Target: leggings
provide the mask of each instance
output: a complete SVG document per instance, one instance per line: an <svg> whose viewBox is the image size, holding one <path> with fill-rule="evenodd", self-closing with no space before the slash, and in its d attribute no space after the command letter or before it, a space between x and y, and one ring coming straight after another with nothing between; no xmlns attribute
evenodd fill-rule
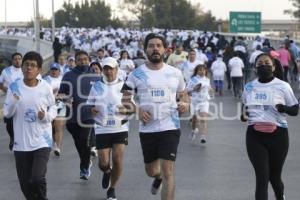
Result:
<svg viewBox="0 0 300 200"><path fill-rule="evenodd" d="M272 186L276 196L276 200L283 200L284 190L284 185L281 179L282 170L288 151L289 144L288 131L286 128L277 127L277 129L272 133L264 133L254 130L253 126L249 126L247 130L246 139L247 150L249 158L254 168L256 176L256 185L255 200L268 200L268 184L270 180Z"/></svg>
<svg viewBox="0 0 300 200"><path fill-rule="evenodd" d="M284 81L287 82L288 82L288 77L289 67L287 66L285 66L283 67L284 71Z"/></svg>

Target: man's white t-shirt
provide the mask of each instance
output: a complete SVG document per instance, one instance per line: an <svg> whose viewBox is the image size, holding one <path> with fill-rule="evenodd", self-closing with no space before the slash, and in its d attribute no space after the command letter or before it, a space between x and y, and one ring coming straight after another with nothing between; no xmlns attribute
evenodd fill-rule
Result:
<svg viewBox="0 0 300 200"><path fill-rule="evenodd" d="M248 118L248 124L252 125L257 122L270 122L275 124L280 127L286 128L288 127L286 119L286 115L277 111L276 106L278 104L282 104L288 106L292 106L298 104L298 102L289 84L276 78L268 83L261 83L256 79L246 84L243 91L242 100L245 105L248 106L249 117Z"/></svg>
<svg viewBox="0 0 300 200"><path fill-rule="evenodd" d="M120 69L124 71L128 74L135 68L134 62L130 59L124 59L120 60Z"/></svg>
<svg viewBox="0 0 300 200"><path fill-rule="evenodd" d="M226 65L222 60L217 60L212 63L211 70L213 75L213 79L216 80L222 80L222 81L224 80L224 76L226 71L227 70Z"/></svg>
<svg viewBox="0 0 300 200"><path fill-rule="evenodd" d="M242 77L243 75L242 69L244 68L244 64L242 60L238 57L234 57L230 59L229 62L230 76L233 77Z"/></svg>
<svg viewBox="0 0 300 200"><path fill-rule="evenodd" d="M154 132L160 132L169 130L180 129L180 124L179 115L177 110L176 93L185 91L185 84L183 76L180 70L164 63L162 68L158 70L153 70L148 68L145 64L140 66L131 73L128 77L126 84L132 91L137 90L137 94L139 102L138 105L139 108L150 113L150 122L145 124L141 122L139 130L141 133Z"/></svg>
<svg viewBox="0 0 300 200"><path fill-rule="evenodd" d="M54 95L56 95L60 87L61 82L62 78L62 76L58 76L57 78L53 77L52 77L49 75L45 77L44 80L50 85L54 92Z"/></svg>
<svg viewBox="0 0 300 200"><path fill-rule="evenodd" d="M23 74L21 68L17 68L13 66L8 66L10 67L6 67L2 72L0 78L0 83L3 83L4 86L7 87L13 82L18 79L23 79Z"/></svg>
<svg viewBox="0 0 300 200"><path fill-rule="evenodd" d="M186 83L189 82L190 79L194 72L195 67L200 64L205 64L201 62L202 61L196 60L194 62L190 62L189 60L185 62L182 65L181 70L185 79Z"/></svg>
<svg viewBox="0 0 300 200"><path fill-rule="evenodd" d="M98 81L92 86L87 102L88 105L94 105L99 114L94 118L96 122L94 126L95 130L95 134L103 134L116 133L128 131L128 122L123 124L122 125L122 120L126 117L118 113L118 107L122 105L121 101L122 95L121 90L124 84L124 82L120 80L116 79L116 81L109 83L105 82L104 80Z"/></svg>
<svg viewBox="0 0 300 200"><path fill-rule="evenodd" d="M48 83L43 80L39 80L38 85L34 87L29 87L24 84L23 79L20 79L9 85L8 94L5 101L3 110L4 116L8 118L13 117L14 140L14 144L13 151L33 151L41 148L48 147L52 148L52 128L51 121L56 117L57 113L57 109L55 105L55 99L53 94L52 89ZM38 111L45 110L45 116L41 121L38 117ZM13 93L20 97L18 101L13 97Z"/></svg>

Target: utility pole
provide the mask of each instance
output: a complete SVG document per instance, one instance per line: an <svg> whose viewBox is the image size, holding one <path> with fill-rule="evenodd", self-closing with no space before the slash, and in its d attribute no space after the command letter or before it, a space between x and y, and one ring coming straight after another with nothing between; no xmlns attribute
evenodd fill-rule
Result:
<svg viewBox="0 0 300 200"><path fill-rule="evenodd" d="M55 17L54 4L54 0L52 0L52 42L54 42L55 34Z"/></svg>
<svg viewBox="0 0 300 200"><path fill-rule="evenodd" d="M36 0L35 9L35 49L39 54L40 52L40 22L39 7L39 0Z"/></svg>
<svg viewBox="0 0 300 200"><path fill-rule="evenodd" d="M7 1L5 0L5 30L7 30Z"/></svg>

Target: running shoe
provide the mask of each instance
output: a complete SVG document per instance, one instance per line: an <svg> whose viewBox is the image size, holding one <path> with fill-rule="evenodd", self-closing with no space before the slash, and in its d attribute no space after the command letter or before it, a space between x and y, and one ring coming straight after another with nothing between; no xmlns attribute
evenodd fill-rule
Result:
<svg viewBox="0 0 300 200"><path fill-rule="evenodd" d="M202 143L206 143L206 137L203 133L200 137L201 144Z"/></svg>
<svg viewBox="0 0 300 200"><path fill-rule="evenodd" d="M90 161L88 169L82 169L80 172L80 179L84 180L88 180L91 175L91 173L92 161Z"/></svg>
<svg viewBox="0 0 300 200"><path fill-rule="evenodd" d="M90 153L93 158L96 158L98 156L97 152L96 147L92 147L91 150L91 152Z"/></svg>
<svg viewBox="0 0 300 200"><path fill-rule="evenodd" d="M102 182L102 187L103 189L107 189L109 187L110 183L111 169L109 172L105 172L103 173Z"/></svg>
<svg viewBox="0 0 300 200"><path fill-rule="evenodd" d="M13 149L14 141L12 139L9 143L9 150L12 151Z"/></svg>
<svg viewBox="0 0 300 200"><path fill-rule="evenodd" d="M115 193L115 189L110 187L107 191L107 200L117 200Z"/></svg>
<svg viewBox="0 0 300 200"><path fill-rule="evenodd" d="M158 179L156 177L153 181L152 185L151 186L151 192L154 196L155 195L160 192L162 185L162 179Z"/></svg>
<svg viewBox="0 0 300 200"><path fill-rule="evenodd" d="M194 131L193 129L189 137L191 140L195 140L198 133L198 129L196 128Z"/></svg>
<svg viewBox="0 0 300 200"><path fill-rule="evenodd" d="M80 169L80 179L84 180L88 180L88 173L86 169L82 169L81 171Z"/></svg>
<svg viewBox="0 0 300 200"><path fill-rule="evenodd" d="M61 154L61 152L60 148L59 148L55 145L53 148L54 155L59 157Z"/></svg>

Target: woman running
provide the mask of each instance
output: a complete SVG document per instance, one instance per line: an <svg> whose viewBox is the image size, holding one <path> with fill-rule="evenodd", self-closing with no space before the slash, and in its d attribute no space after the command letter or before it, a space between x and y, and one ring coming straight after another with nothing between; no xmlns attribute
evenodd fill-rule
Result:
<svg viewBox="0 0 300 200"><path fill-rule="evenodd" d="M210 80L207 76L208 71L206 65L202 64L201 64L195 67L194 73L189 82L188 81L187 90L188 92L191 97L193 107L192 130L191 139L194 140L199 132L201 135L200 137L201 143L206 143L207 127L207 120L209 109L209 101L210 97L209 92L213 90L212 89L210 84Z"/></svg>
<svg viewBox="0 0 300 200"><path fill-rule="evenodd" d="M286 115L295 116L298 114L298 102L289 84L275 77L273 74L275 70L274 60L269 54L263 53L256 57L255 66L257 72L258 78L246 84L242 97L243 103L246 112L241 117L241 121L248 121L248 126L246 136L246 145L249 158L254 168L256 176L256 185L255 200L268 200L268 183L270 182L273 188L277 200L285 200L284 193L284 186L281 177L282 170L288 151L289 144L288 131L288 127L286 119Z"/></svg>

